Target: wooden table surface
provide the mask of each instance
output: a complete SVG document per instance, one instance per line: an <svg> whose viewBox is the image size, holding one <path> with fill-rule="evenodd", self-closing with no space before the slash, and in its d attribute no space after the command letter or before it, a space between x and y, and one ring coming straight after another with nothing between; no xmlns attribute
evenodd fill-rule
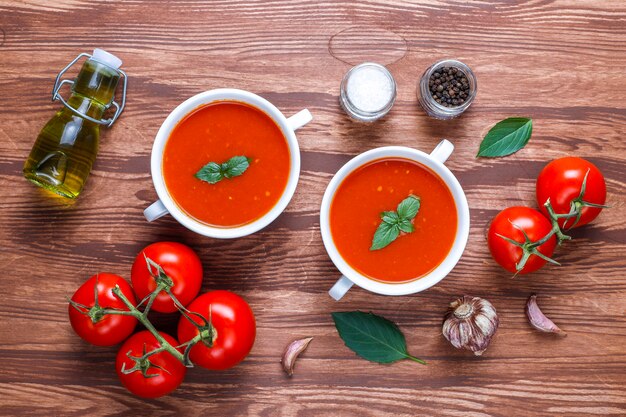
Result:
<svg viewBox="0 0 626 417"><path fill-rule="evenodd" d="M626 104L626 4L622 1L435 2L385 1L162 1L0 0L0 339L0 415L18 415L387 416L448 415L469 416L626 415ZM448 164L465 189L471 210L470 242L458 266L438 285L415 296L385 297L354 288L338 303L326 293L339 274L324 250L319 229L319 207L324 190L336 170L354 155L381 145L405 145L429 151L445 136L457 146ZM149 171L150 149L161 122L178 103L198 92L220 87L243 88L267 98L287 115L308 107L315 120L297 133L303 158L299 186L287 210L267 229L246 238L223 241L196 236L169 217L148 224L141 213L156 197ZM103 270L129 277L131 261L143 246L162 239L190 244L200 255L206 272L202 290L229 289L248 299L259 323L256 343L248 359L230 371L214 373L197 368L190 370L184 384L170 396L146 402L129 394L120 386L113 367L116 348L91 347L74 335L68 323L66 298L89 276ZM130 80L126 110L112 129L104 131L99 156L83 195L72 205L51 197L23 180L20 169L40 129L60 105L49 103L54 75L79 53L100 46L120 56ZM599 166L607 178L609 209L557 252L556 259L564 265L514 279L492 262L485 243L485 229L496 212L511 205L534 205L534 180L548 161L567 155L584 156ZM386 366L361 360L345 347L333 326L331 311L371 310L397 322L406 335L410 352L428 361L428 367L405 361ZM477 100L461 118L451 121L430 120L416 103L416 82L426 67L442 57L460 58L476 72L479 88ZM398 82L398 100L385 120L369 125L349 121L338 105L339 82L351 64L370 59L386 64ZM481 358L451 348L441 334L441 319L448 303L463 293L488 298L498 309L501 326L491 346ZM535 130L527 148L503 159L474 159L480 142L490 125L508 116L531 116ZM538 292L541 306L570 336L560 339L532 331L522 310L530 293ZM279 358L285 343L302 336L315 337L290 380L280 369ZM161 315L159 327L172 332L177 319Z"/></svg>

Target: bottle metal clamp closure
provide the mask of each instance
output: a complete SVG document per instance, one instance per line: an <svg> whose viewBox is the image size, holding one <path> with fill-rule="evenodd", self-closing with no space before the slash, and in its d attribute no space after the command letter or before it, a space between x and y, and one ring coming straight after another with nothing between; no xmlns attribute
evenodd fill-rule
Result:
<svg viewBox="0 0 626 417"><path fill-rule="evenodd" d="M81 53L63 69L59 73L56 78L52 94L52 101L56 101L58 100L67 108L75 114L97 124L103 125L110 127L117 119L123 110L125 105L125 101L127 88L127 77L124 71L119 68L115 69L116 71L120 73L123 79L123 86L121 104L118 104L114 99L105 109L109 109L112 104L116 109L114 114L111 118L103 120L98 120L81 112L70 106L67 102L59 93L60 89L64 84L73 85L75 80L68 80L70 79L61 80L62 75L66 72L78 61L83 57L91 58L93 55L86 53Z"/></svg>

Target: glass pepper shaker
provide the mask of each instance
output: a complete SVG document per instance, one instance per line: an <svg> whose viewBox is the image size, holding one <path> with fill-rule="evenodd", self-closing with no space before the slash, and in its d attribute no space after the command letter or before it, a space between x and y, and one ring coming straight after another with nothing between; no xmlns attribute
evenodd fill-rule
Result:
<svg viewBox="0 0 626 417"><path fill-rule="evenodd" d="M342 80L340 87L340 105L349 116L354 119L359 121L370 122L380 119L389 112L394 103L396 96L396 84L394 79L390 72L382 65L370 62L366 62L351 68L345 75Z"/></svg>
<svg viewBox="0 0 626 417"><path fill-rule="evenodd" d="M76 198L81 192L95 160L98 149L100 126L110 127L117 119L124 109L127 83L126 75L120 68L122 61L115 56L101 49L95 49L92 55L85 53L80 54L57 75L51 99L60 102L64 105L48 122L42 129L37 138L23 169L24 176L33 183L67 198ZM64 73L83 57L87 58L75 80L60 80ZM120 105L114 99L115 91L121 78L123 78L123 87ZM60 94L60 90L63 85L69 85L71 89L70 98L66 101ZM116 109L112 117L104 120L104 113L112 106Z"/></svg>
<svg viewBox="0 0 626 417"><path fill-rule="evenodd" d="M477 80L472 70L467 65L460 61L451 59L446 59L437 62L430 66L423 74L417 86L417 97L420 104L429 116L439 119L451 119L460 116L472 103L475 98L477 91ZM447 70L452 70L455 72L450 74L451 80L445 80L447 88L434 83L443 80L448 74L443 72ZM457 81L460 86L456 92ZM453 80L455 84L448 87Z"/></svg>

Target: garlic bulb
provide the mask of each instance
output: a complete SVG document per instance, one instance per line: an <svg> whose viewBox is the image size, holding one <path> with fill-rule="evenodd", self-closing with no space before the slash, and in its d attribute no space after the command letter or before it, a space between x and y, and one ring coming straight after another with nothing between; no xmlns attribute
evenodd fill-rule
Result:
<svg viewBox="0 0 626 417"><path fill-rule="evenodd" d="M485 351L497 329L499 324L499 320L495 309L489 301L476 297L464 296L451 303L444 318L443 327L443 335L454 347L466 349L472 351L476 355L480 355Z"/></svg>

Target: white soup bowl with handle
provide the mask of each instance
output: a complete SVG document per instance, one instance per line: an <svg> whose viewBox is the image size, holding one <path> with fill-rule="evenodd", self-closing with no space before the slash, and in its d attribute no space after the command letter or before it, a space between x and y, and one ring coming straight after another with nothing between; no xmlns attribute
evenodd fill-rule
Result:
<svg viewBox="0 0 626 417"><path fill-rule="evenodd" d="M295 131L313 119L311 113L305 109L288 118L269 101L253 93L238 89L225 88L211 90L195 95L182 103L171 112L161 126L155 138L151 156L151 172L154 185L159 199L144 210L145 217L150 222L168 214L172 215L180 224L197 233L208 237L225 239L245 236L261 230L277 218L284 210L290 201L294 193L298 182L300 171L300 152ZM262 111L276 123L287 141L290 155L290 168L287 184L278 201L272 209L256 220L240 226L232 227L223 227L208 225L190 216L179 207L168 192L163 175L162 163L165 146L173 130L179 122L198 108L212 103L229 102L245 103Z"/></svg>
<svg viewBox="0 0 626 417"><path fill-rule="evenodd" d="M470 220L469 208L465 194L460 184L454 175L444 164L454 150L453 144L444 138L430 154L412 148L400 146L390 146L373 149L358 155L344 165L335 175L330 182L323 197L320 213L320 227L324 245L331 259L342 275L329 292L330 296L336 300L341 299L354 284L372 292L384 295L404 295L413 294L427 289L441 281L454 267L460 259L468 241ZM330 225L330 208L336 191L346 177L360 167L373 161L387 158L399 158L414 161L432 170L445 184L451 193L456 207L457 221L455 238L451 248L444 260L434 269L426 275L411 281L399 283L386 283L372 279L355 270L342 257L333 240Z"/></svg>

